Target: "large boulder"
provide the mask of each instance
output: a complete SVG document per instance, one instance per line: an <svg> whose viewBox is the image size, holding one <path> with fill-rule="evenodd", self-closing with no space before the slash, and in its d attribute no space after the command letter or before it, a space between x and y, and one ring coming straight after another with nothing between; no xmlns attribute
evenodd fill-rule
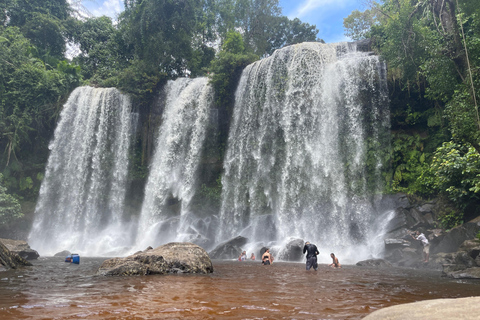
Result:
<svg viewBox="0 0 480 320"><path fill-rule="evenodd" d="M12 252L1 242L0 243L0 267L3 266L0 270L15 269L22 266L31 266L32 264L21 257L17 254Z"/></svg>
<svg viewBox="0 0 480 320"><path fill-rule="evenodd" d="M457 227L452 229L448 232L443 235L436 238L431 241L431 252L432 254L440 252L453 252L457 251L462 244L467 240L474 239L476 235L480 230L480 223L474 223L470 222Z"/></svg>
<svg viewBox="0 0 480 320"><path fill-rule="evenodd" d="M65 257L71 254L71 252L67 250L66 250L59 252L54 255L54 257Z"/></svg>
<svg viewBox="0 0 480 320"><path fill-rule="evenodd" d="M363 318L365 320L386 320L402 320L406 319L413 320L440 319L477 319L480 314L480 297L467 297L469 298L447 299L439 299L420 301L411 303L396 305L378 310Z"/></svg>
<svg viewBox="0 0 480 320"><path fill-rule="evenodd" d="M18 240L4 239L0 239L0 243L1 242L12 252L17 254L24 259L29 260L33 260L38 258L39 256L38 252L30 248L30 247L26 241Z"/></svg>
<svg viewBox="0 0 480 320"><path fill-rule="evenodd" d="M199 273L204 274L213 272L213 265L206 251L198 245L186 242L182 243L175 242L166 244L151 250L146 250L124 258L115 258L104 261L97 271L98 275L116 275L120 276L141 275L179 273Z"/></svg>
<svg viewBox="0 0 480 320"><path fill-rule="evenodd" d="M474 268L470 268L462 270L449 272L446 273L446 276L451 278L460 279L480 279L480 267L472 267ZM476 314L480 316L480 313Z"/></svg>
<svg viewBox="0 0 480 320"><path fill-rule="evenodd" d="M297 262L302 260L303 258L303 251L304 243L305 243L303 239L291 239L279 253L278 257L280 260L287 261L292 261Z"/></svg>
<svg viewBox="0 0 480 320"><path fill-rule="evenodd" d="M357 262L356 265L359 266L373 267L384 268L392 267L392 264L389 262L385 260L381 259L367 259L369 260L365 260Z"/></svg>
<svg viewBox="0 0 480 320"><path fill-rule="evenodd" d="M249 241L246 237L238 236L234 238L220 244L213 250L209 254L211 259L236 259L243 251L243 246Z"/></svg>

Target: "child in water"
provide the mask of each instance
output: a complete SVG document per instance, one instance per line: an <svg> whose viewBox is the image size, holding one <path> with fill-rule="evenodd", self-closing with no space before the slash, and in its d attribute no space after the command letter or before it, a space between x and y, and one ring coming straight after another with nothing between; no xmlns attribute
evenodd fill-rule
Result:
<svg viewBox="0 0 480 320"><path fill-rule="evenodd" d="M341 266L339 262L338 258L335 257L334 253L330 253L332 254L330 255L333 260L333 263L329 265L330 267L335 268L341 268Z"/></svg>

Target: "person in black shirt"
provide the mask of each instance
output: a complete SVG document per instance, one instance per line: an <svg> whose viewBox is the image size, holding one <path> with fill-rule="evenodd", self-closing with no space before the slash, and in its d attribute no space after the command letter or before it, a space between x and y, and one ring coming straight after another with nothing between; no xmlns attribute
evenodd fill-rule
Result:
<svg viewBox="0 0 480 320"><path fill-rule="evenodd" d="M316 270L318 269L317 258L317 256L319 253L317 248L316 245L312 244L311 243L307 241L303 249L303 253L307 252L306 259L307 257L306 266L306 270L310 270L311 266L312 267Z"/></svg>

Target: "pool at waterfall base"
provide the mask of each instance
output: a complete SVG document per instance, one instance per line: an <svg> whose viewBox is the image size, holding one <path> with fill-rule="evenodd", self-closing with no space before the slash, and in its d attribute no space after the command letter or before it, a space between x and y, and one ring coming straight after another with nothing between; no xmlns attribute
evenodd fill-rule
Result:
<svg viewBox="0 0 480 320"><path fill-rule="evenodd" d="M83 257L80 265L64 263L62 257L44 257L33 261L33 267L0 272L0 319L199 319L360 319L378 309L399 304L431 299L467 297L480 295L480 281L443 278L439 271L392 268L374 268L345 265L340 269L333 269L324 264L319 265L318 271L306 271L304 263L275 262L270 266L263 266L260 261L235 261L213 260L214 272L207 275L181 274L122 277L107 277L94 274L105 258L93 258Z"/></svg>

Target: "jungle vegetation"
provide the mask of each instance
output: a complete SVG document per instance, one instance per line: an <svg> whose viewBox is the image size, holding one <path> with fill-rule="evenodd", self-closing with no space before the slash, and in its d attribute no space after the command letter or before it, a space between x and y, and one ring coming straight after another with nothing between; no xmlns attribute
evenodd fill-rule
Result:
<svg viewBox="0 0 480 320"><path fill-rule="evenodd" d="M105 87L114 86L133 97L140 112L148 113L153 98L166 80L182 76L209 76L216 91L216 105L226 119L231 114L232 94L243 68L251 62L269 56L279 47L307 41L320 41L316 27L282 15L278 0L124 0L124 10L115 22L109 17L90 17L81 6L81 1L53 0L2 0L0 4L0 147L2 151L0 158L0 226L4 227L22 216L19 203L36 201L48 155L48 145L61 109L72 90L81 85ZM480 184L480 124L478 106L480 82L480 9L475 0L384 0L370 3L368 10L352 12L344 21L346 35L354 39L371 38L374 50L384 58L388 66L392 134L394 138L388 160L391 170L385 172L386 192L403 192L427 198L442 195L458 209L446 221L449 226L460 222L466 216L474 214L479 200ZM147 172L142 154L138 172ZM221 135L225 140L227 128L220 127Z"/></svg>
<svg viewBox="0 0 480 320"><path fill-rule="evenodd" d="M296 19L291 20L283 16L277 0L124 0L124 10L115 22L109 17L91 17L79 1L55 0L2 0L0 4L0 147L2 151L0 158L0 171L3 175L0 180L0 227L4 227L22 215L19 203L34 203L38 194L49 152L48 145L62 107L72 90L81 85L108 87L113 86L132 96L141 113L148 113L151 100L166 80L184 76L196 77L210 74L217 93L217 106L228 118L231 108L231 96L244 66L284 46L305 41L319 41L316 27ZM145 177L147 164L143 153L135 165L136 174Z"/></svg>
<svg viewBox="0 0 480 320"><path fill-rule="evenodd" d="M371 38L374 50L384 58L388 65L389 87L391 102L391 118L393 138L391 164L392 171L385 175L390 192L404 192L428 198L440 195L449 200L458 210L444 218L446 228L478 215L480 189L480 120L478 108L480 85L480 8L476 0L384 0L380 2L371 1L367 10L361 12L356 10L344 19L345 34L355 39Z"/></svg>

